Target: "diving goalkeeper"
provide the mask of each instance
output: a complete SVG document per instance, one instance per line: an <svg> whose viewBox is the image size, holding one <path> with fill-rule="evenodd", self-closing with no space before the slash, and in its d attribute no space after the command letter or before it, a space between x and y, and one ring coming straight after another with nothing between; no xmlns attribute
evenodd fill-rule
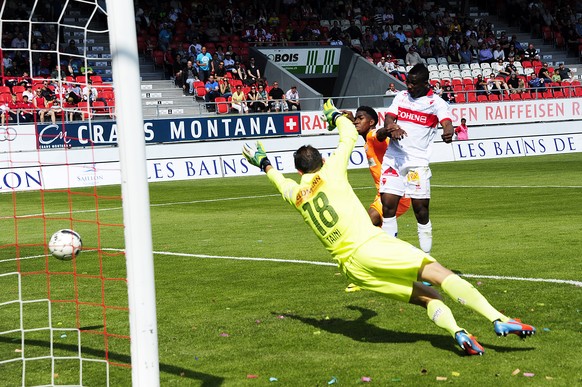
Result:
<svg viewBox="0 0 582 387"><path fill-rule="evenodd" d="M484 349L471 334L457 324L451 311L444 303L440 294L433 288L421 283L425 281L440 286L449 296L479 313L492 322L497 335L515 334L523 338L534 334L536 329L515 319L511 319L492 307L486 299L471 284L438 263L433 257L408 243L388 235L379 228L372 225L366 210L348 182L347 173L348 160L357 140L358 133L352 122L338 111L329 99L324 106L324 113L330 129L338 128L340 140L335 152L324 164L320 152L312 146L302 146L294 154L295 166L301 176L300 184L285 177L272 166L260 141L254 145L244 144L243 154L250 163L264 171L286 201L295 207L337 262L340 270L349 280L364 289L382 293L393 299L421 306L427 309L428 317L438 326L448 331L462 349L469 355L480 355L484 353Z"/></svg>

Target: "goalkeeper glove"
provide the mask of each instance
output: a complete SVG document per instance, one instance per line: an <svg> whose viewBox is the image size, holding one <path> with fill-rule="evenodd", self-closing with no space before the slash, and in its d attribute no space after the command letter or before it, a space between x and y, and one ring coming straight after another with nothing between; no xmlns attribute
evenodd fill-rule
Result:
<svg viewBox="0 0 582 387"><path fill-rule="evenodd" d="M330 131L335 129L336 127L335 122L338 117L341 116L341 112L336 108L331 99L328 99L325 103L323 107L323 111L326 122L327 120L328 126L328 130Z"/></svg>
<svg viewBox="0 0 582 387"><path fill-rule="evenodd" d="M246 159L253 165L260 168L264 172L267 166L271 165L270 161L267 157L266 153L261 142L257 140L256 144L251 144L245 143L243 146L243 154Z"/></svg>

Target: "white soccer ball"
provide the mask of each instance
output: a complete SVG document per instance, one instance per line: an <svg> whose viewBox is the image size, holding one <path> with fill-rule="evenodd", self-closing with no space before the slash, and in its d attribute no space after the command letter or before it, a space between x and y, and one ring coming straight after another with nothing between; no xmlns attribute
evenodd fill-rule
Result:
<svg viewBox="0 0 582 387"><path fill-rule="evenodd" d="M82 241L80 235L75 231L68 229L63 229L54 233L50 239L48 245L49 251L55 258L66 261L70 260L81 252L82 246Z"/></svg>

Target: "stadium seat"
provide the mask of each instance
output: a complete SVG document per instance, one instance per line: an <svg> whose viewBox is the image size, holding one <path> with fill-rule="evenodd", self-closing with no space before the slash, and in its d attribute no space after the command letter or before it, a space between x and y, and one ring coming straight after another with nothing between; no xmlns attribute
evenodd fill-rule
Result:
<svg viewBox="0 0 582 387"><path fill-rule="evenodd" d="M519 93L514 93L510 95L510 100L517 101L521 100L521 94Z"/></svg>
<svg viewBox="0 0 582 387"><path fill-rule="evenodd" d="M206 94L206 90L204 86L197 86L195 89L196 95L196 99L202 99L204 98Z"/></svg>
<svg viewBox="0 0 582 387"><path fill-rule="evenodd" d="M466 101L466 94L463 92L458 92L456 95L456 102L459 103L465 103Z"/></svg>
<svg viewBox="0 0 582 387"><path fill-rule="evenodd" d="M477 102L477 98L475 93L473 92L468 92L467 95L467 102L472 103Z"/></svg>
<svg viewBox="0 0 582 387"><path fill-rule="evenodd" d="M218 97L215 99L216 107L216 112L219 114L225 114L229 113L230 109L229 110L229 105L226 98L222 97Z"/></svg>
<svg viewBox="0 0 582 387"><path fill-rule="evenodd" d="M554 90L553 94L554 96L554 98L565 98L566 96L562 90Z"/></svg>
<svg viewBox="0 0 582 387"><path fill-rule="evenodd" d="M489 100L487 96L487 95L482 94L477 96L477 102L487 102Z"/></svg>

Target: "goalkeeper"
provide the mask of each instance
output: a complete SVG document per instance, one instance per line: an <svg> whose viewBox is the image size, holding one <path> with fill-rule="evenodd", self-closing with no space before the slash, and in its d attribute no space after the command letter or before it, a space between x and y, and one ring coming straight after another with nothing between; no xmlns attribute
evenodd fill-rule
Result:
<svg viewBox="0 0 582 387"><path fill-rule="evenodd" d="M301 176L300 184L285 177L272 166L260 142L255 145L244 144L243 155L253 165L261 168L286 200L297 209L337 262L340 270L349 280L364 289L382 293L393 299L421 306L427 309L428 317L438 326L448 331L464 351L471 356L484 354L484 349L471 334L457 324L451 311L444 303L440 294L434 289L421 282L425 281L440 286L450 297L476 311L492 322L497 335L515 334L523 338L536 333L534 327L509 318L494 308L471 284L438 263L433 257L408 243L388 235L379 228L372 225L366 210L348 182L347 171L348 161L357 139L358 133L352 122L338 111L329 99L324 106L324 113L330 130L338 127L340 140L335 152L324 164L320 152L309 145L300 147L294 154L295 166Z"/></svg>

